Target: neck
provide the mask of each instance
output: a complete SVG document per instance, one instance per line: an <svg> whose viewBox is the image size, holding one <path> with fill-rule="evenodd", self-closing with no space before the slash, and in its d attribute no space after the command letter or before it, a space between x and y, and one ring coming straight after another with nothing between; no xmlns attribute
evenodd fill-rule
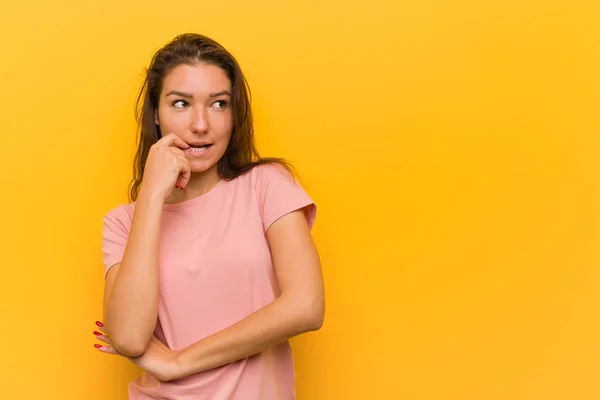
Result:
<svg viewBox="0 0 600 400"><path fill-rule="evenodd" d="M192 173L189 181L184 190L178 189L174 189L170 197L167 199L166 203L178 203L203 195L212 189L221 179L218 173L217 167L216 165L209 170L201 172Z"/></svg>

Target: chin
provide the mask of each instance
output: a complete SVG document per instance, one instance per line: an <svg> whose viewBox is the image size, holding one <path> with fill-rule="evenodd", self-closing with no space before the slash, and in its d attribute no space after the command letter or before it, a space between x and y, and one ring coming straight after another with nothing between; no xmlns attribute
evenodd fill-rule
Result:
<svg viewBox="0 0 600 400"><path fill-rule="evenodd" d="M197 161L191 160L190 162L191 172L194 173L203 173L209 171L218 167L217 162L209 161Z"/></svg>

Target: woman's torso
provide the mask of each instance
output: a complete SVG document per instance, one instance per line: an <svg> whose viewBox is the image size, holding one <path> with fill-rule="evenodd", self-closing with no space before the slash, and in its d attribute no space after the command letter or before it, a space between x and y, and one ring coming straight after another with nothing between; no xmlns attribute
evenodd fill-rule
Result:
<svg viewBox="0 0 600 400"><path fill-rule="evenodd" d="M255 170L231 181L221 181L209 192L199 197L177 204L164 204L159 254L159 293L158 324L154 334L174 351L180 350L237 322L275 300L279 291L265 234L256 185ZM226 400L293 399L295 390L293 360L290 345L288 341L261 353L215 369L170 382L161 382L144 373L130 384L129 391L130 400L157 398L183 400ZM129 212L132 216L135 204L129 204Z"/></svg>

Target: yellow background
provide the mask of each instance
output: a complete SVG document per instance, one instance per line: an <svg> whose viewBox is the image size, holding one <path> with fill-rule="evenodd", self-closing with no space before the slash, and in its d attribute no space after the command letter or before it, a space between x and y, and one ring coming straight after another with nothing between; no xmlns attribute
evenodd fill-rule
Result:
<svg viewBox="0 0 600 400"><path fill-rule="evenodd" d="M320 208L314 235L321 252L327 289L327 314L323 330L293 340L297 360L298 400L420 399L598 399L600 395L600 244L600 7L596 1L550 0L467 1L455 0L340 2L229 1L205 2L39 1L6 3L0 15L1 242L0 388L5 399L125 399L126 383L138 373L127 361L94 350L93 322L101 316L102 276L100 232L103 213L126 199L135 135L133 105L143 70L155 50L178 33L192 31L207 34L224 44L239 60L252 88L259 148L266 155L286 157L298 168L305 186Z"/></svg>

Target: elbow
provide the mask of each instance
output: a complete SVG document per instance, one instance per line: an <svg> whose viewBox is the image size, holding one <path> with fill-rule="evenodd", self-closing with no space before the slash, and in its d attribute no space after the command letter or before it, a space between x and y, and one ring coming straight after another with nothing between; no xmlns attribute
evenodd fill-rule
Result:
<svg viewBox="0 0 600 400"><path fill-rule="evenodd" d="M315 331L319 330L322 326L324 322L324 310L320 310L317 312L313 312L309 321L308 322L308 330L311 331Z"/></svg>
<svg viewBox="0 0 600 400"><path fill-rule="evenodd" d="M321 300L317 300L305 303L301 310L303 325L305 331L315 331L319 330L322 326L324 322L324 302Z"/></svg>
<svg viewBox="0 0 600 400"><path fill-rule="evenodd" d="M306 330L309 331L315 331L319 330L322 326L324 321L324 319L323 315L315 315L307 321L306 326Z"/></svg>
<svg viewBox="0 0 600 400"><path fill-rule="evenodd" d="M143 330L138 327L116 323L115 324L111 318L105 318L105 329L108 336L114 349L122 355L129 357L136 357L145 353L149 345L153 332Z"/></svg>
<svg viewBox="0 0 600 400"><path fill-rule="evenodd" d="M121 354L128 357L136 357L141 355L145 353L147 349L149 344L149 340L145 340L137 338L118 338L111 338L112 343L114 348Z"/></svg>

